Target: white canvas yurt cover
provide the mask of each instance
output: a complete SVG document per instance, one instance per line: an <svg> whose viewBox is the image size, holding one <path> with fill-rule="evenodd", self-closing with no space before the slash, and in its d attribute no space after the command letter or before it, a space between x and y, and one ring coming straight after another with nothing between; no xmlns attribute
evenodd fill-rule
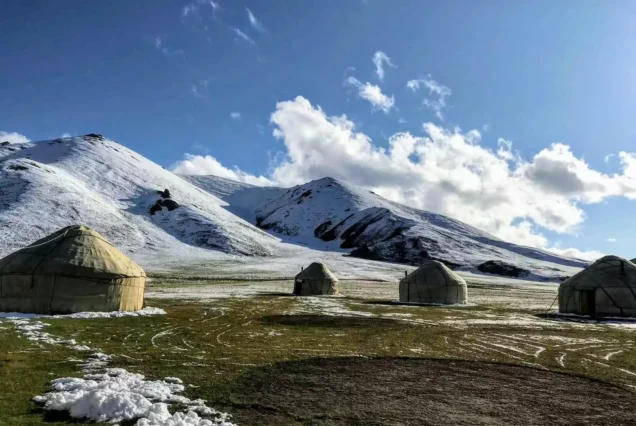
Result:
<svg viewBox="0 0 636 426"><path fill-rule="evenodd" d="M133 311L143 308L144 289L146 276L142 268L109 243L105 238L95 231L85 226L71 226L62 229L0 260L0 311L46 314L61 314L86 311Z"/></svg>
<svg viewBox="0 0 636 426"><path fill-rule="evenodd" d="M636 265L630 261L616 256L605 256L580 272L561 283L558 296L560 312L581 315L588 315L593 317L612 316L636 317Z"/></svg>
<svg viewBox="0 0 636 426"><path fill-rule="evenodd" d="M399 284L399 302L430 304L464 304L468 303L467 294L467 286L465 280L442 263L434 260L428 260L416 270L401 280Z"/></svg>
<svg viewBox="0 0 636 426"><path fill-rule="evenodd" d="M324 264L315 262L303 269L295 278L293 294L298 295L331 295L337 293L338 280L329 270Z"/></svg>

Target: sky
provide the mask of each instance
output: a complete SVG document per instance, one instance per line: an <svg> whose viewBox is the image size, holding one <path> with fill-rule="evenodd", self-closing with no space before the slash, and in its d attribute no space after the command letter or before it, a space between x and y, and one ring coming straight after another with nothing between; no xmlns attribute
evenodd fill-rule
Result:
<svg viewBox="0 0 636 426"><path fill-rule="evenodd" d="M66 135L100 133L179 173L219 175L259 185L291 186L329 175L363 186L386 197L411 206L446 214L513 242L592 259L606 252L635 258L636 162L636 77L636 3L629 1L430 1L332 0L312 1L174 0L100 1L0 0L0 100L0 141L44 140Z"/></svg>

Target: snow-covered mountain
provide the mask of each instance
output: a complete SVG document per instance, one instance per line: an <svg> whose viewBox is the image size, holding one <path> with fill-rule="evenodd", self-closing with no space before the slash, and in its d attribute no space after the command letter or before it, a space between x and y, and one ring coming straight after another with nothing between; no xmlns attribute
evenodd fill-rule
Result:
<svg viewBox="0 0 636 426"><path fill-rule="evenodd" d="M67 225L81 223L94 227L127 253L136 253L168 250L180 256L195 248L213 249L232 254L251 255L269 255L277 250L280 241L228 211L225 202L116 142L106 139L99 135L89 135L81 137L64 138L34 143L0 145L0 257L5 255L54 231Z"/></svg>
<svg viewBox="0 0 636 426"><path fill-rule="evenodd" d="M182 176L188 180L229 203L227 209L288 242L323 250L346 252L355 257L419 265L423 259L433 258L441 260L453 267L470 270L497 271L503 262L521 269L518 273L555 277L563 274L563 269L586 267L587 263L580 260L562 257L548 252L505 242L487 233L448 217L412 208L393 202L365 189L331 178L320 179L289 189L256 187L213 176Z"/></svg>
<svg viewBox="0 0 636 426"><path fill-rule="evenodd" d="M328 178L292 188L262 188L212 176L178 176L129 149L98 134L32 143L0 144L0 256L4 256L65 226L81 223L93 227L144 266L157 270L177 268L186 273L196 270L224 277L261 276L290 277L313 260L326 261L341 277L396 279L406 268L368 260L378 260L415 264L426 258L440 259L461 269L473 271L486 261L502 261L529 272L528 278L553 279L576 272L585 262L560 257L534 249L513 245L450 218L410 208L387 200L361 188ZM256 263L249 258L253 256L263 256ZM492 268L481 271L498 271L496 263Z"/></svg>

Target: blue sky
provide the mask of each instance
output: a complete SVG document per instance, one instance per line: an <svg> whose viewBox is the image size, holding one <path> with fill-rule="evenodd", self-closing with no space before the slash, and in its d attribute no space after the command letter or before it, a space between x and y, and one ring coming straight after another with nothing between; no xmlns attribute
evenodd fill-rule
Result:
<svg viewBox="0 0 636 426"><path fill-rule="evenodd" d="M17 132L34 141L68 134L102 133L166 167L186 167L180 162L187 153L191 172L237 173L239 178L291 185L329 173L379 190L382 194L408 204L445 213L515 241L557 249L575 248L636 257L636 229L633 225L636 172L618 154L636 152L636 81L633 74L636 64L636 4L632 2L564 1L453 1L447 2L358 0L285 2L227 1L28 1L0 1L0 55L4 60L0 75L0 131ZM380 158L365 175L364 144L359 137L368 138L372 150L390 150L390 136L406 131L415 138L404 159ZM500 208L483 207L494 195L484 188L500 180L486 173L503 159L510 162L504 179L512 186L524 186L520 197L512 189ZM466 174L448 177L449 170L432 161L466 154L466 161L452 167L466 168ZM373 57L379 51L391 60L383 62L384 77L380 79ZM497 156L501 138L513 144L508 156ZM431 145L424 140L437 130L447 131ZM338 139L351 123L355 128L352 139ZM326 145L335 137L346 148L341 152ZM411 169L401 181L388 169ZM493 158L471 149L473 144L493 153ZM327 118L347 114L345 125ZM568 152L550 147L557 142L570 147ZM328 120L324 123L317 114L318 105ZM532 159L543 150L550 150L536 162ZM524 197L528 197L529 214L524 214ZM436 128L422 129L430 121ZM363 99L366 92L375 103ZM440 196L442 189L454 194Z"/></svg>

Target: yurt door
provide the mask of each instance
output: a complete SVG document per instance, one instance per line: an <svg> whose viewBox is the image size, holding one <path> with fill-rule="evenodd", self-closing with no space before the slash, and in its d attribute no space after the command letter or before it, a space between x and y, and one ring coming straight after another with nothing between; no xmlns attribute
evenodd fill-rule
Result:
<svg viewBox="0 0 636 426"><path fill-rule="evenodd" d="M302 287L303 281L301 280L295 280L293 294L296 295L300 295L302 291Z"/></svg>
<svg viewBox="0 0 636 426"><path fill-rule="evenodd" d="M584 291L580 291L580 311L582 315L588 315L591 317L596 317L595 290L586 290Z"/></svg>

